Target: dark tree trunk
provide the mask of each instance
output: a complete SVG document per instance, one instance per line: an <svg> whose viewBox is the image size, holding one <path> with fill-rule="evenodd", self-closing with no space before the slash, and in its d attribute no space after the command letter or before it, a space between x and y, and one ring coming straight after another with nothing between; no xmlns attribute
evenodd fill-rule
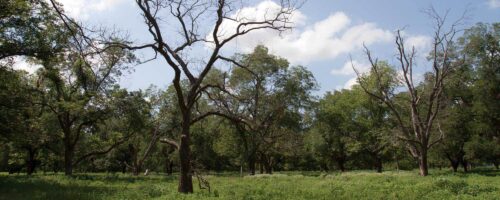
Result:
<svg viewBox="0 0 500 200"><path fill-rule="evenodd" d="M450 162L451 166L453 170L453 172L457 172L460 162L460 161L453 158L450 154L446 153L446 156Z"/></svg>
<svg viewBox="0 0 500 200"><path fill-rule="evenodd" d="M132 171L133 176L138 176L140 172L141 168L138 163L138 149L134 147L133 143L128 145L130 154L131 155Z"/></svg>
<svg viewBox="0 0 500 200"><path fill-rule="evenodd" d="M383 169L383 166L382 159L378 157L376 159L376 168L378 173L382 173Z"/></svg>
<svg viewBox="0 0 500 200"><path fill-rule="evenodd" d="M264 165L264 170L266 174L271 174L273 173L272 166L270 162L265 162Z"/></svg>
<svg viewBox="0 0 500 200"><path fill-rule="evenodd" d="M345 159L342 157L337 157L335 160L336 163L338 168L341 172L345 172L346 171L345 164Z"/></svg>
<svg viewBox="0 0 500 200"><path fill-rule="evenodd" d="M29 148L28 151L28 156L26 165L27 169L27 173L28 175L32 175L34 173L36 166L36 159L35 161L36 154L36 150L32 148Z"/></svg>
<svg viewBox="0 0 500 200"><path fill-rule="evenodd" d="M272 167L265 167L265 173L268 174L272 174L273 172Z"/></svg>
<svg viewBox="0 0 500 200"><path fill-rule="evenodd" d="M141 167L137 166L134 166L133 169L133 174L134 176L138 176L141 171Z"/></svg>
<svg viewBox="0 0 500 200"><path fill-rule="evenodd" d="M183 118L182 131L181 141L179 146L180 168L180 176L178 188L178 192L185 193L193 193L193 188L191 170L191 163L190 140L190 114L184 114Z"/></svg>
<svg viewBox="0 0 500 200"><path fill-rule="evenodd" d="M262 153L261 152L260 159L262 168L263 166L264 173L268 174L272 174L272 162L271 157L268 156Z"/></svg>
<svg viewBox="0 0 500 200"><path fill-rule="evenodd" d="M73 171L73 165L74 149L70 146L72 145L65 145L64 165L65 169L65 175L70 176L72 175Z"/></svg>
<svg viewBox="0 0 500 200"><path fill-rule="evenodd" d="M248 160L249 175L255 175L256 167L256 158L255 154L251 154L253 155L249 155Z"/></svg>
<svg viewBox="0 0 500 200"><path fill-rule="evenodd" d="M122 173L125 174L126 172L127 167L123 162L122 167Z"/></svg>
<svg viewBox="0 0 500 200"><path fill-rule="evenodd" d="M172 175L173 171L173 162L169 160L167 166L167 175Z"/></svg>
<svg viewBox="0 0 500 200"><path fill-rule="evenodd" d="M321 166L322 170L324 170L326 172L330 171L329 170L328 164L326 163L322 163Z"/></svg>
<svg viewBox="0 0 500 200"><path fill-rule="evenodd" d="M65 175L67 176L71 176L73 172L73 163L74 155L75 145L71 136L71 128L70 130L69 126L63 126L64 140L64 161Z"/></svg>
<svg viewBox="0 0 500 200"><path fill-rule="evenodd" d="M418 173L422 176L427 176L428 174L428 166L427 153L428 152L424 151L422 152L421 152L418 161L419 159L418 165L419 163L419 169L420 173Z"/></svg>
<svg viewBox="0 0 500 200"><path fill-rule="evenodd" d="M451 167L452 165L453 172L457 172L458 170L459 162L457 161L452 161L454 160L450 161L451 163Z"/></svg>
<svg viewBox="0 0 500 200"><path fill-rule="evenodd" d="M5 171L6 171L10 168L8 167L9 163L10 151L10 147L8 145L5 145L1 147L4 148L2 154L2 160L0 164L0 170Z"/></svg>
<svg viewBox="0 0 500 200"><path fill-rule="evenodd" d="M468 164L467 160L463 159L461 161L462 168L463 166L464 172L466 172L467 174L468 170Z"/></svg>
<svg viewBox="0 0 500 200"><path fill-rule="evenodd" d="M170 153L174 152L176 150L170 149L173 147L169 146L165 146L167 147L163 147L161 152L165 159L164 166L165 173L168 175L171 175L173 172L173 162L170 158Z"/></svg>
<svg viewBox="0 0 500 200"><path fill-rule="evenodd" d="M54 173L58 173L58 172L59 168L58 170L59 166L58 168L59 164L56 160L55 162L54 160L53 164L52 168L53 166L53 171Z"/></svg>

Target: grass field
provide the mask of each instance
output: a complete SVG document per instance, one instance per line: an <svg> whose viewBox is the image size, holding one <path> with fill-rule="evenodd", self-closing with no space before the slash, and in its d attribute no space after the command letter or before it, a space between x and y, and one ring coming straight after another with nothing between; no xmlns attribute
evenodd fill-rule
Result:
<svg viewBox="0 0 500 200"><path fill-rule="evenodd" d="M419 177L415 171L385 172L381 174L365 171L357 171L338 174L322 174L318 172L298 172L278 173L271 175L257 175L253 177L240 177L236 174L223 174L206 176L212 187L212 193L200 189L195 181L195 193L190 195L183 195L176 192L177 181L175 176L169 177L162 175L156 175L133 177L129 175L117 174L82 174L71 177L66 177L61 174L33 175L35 176L0 174L0 199L72 199L205 199L316 199L482 199L500 199L500 171L488 170L481 170L467 174L444 171L431 171L432 175L425 177Z"/></svg>

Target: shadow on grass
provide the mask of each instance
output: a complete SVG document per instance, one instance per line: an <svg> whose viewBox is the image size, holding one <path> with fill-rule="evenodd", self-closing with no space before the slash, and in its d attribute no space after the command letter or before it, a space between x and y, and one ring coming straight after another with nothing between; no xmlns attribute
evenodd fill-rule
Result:
<svg viewBox="0 0 500 200"><path fill-rule="evenodd" d="M0 199L80 199L84 200L91 199L99 199L115 191L105 187L89 186L88 185L74 184L63 185L54 181L46 180L35 177L21 176L0 176Z"/></svg>
<svg viewBox="0 0 500 200"><path fill-rule="evenodd" d="M177 180L177 176L164 176L160 175L144 176L137 176L118 174L76 174L68 178L79 180L100 181L112 183L124 183L122 182L130 183L146 181L163 181L168 182L172 181Z"/></svg>
<svg viewBox="0 0 500 200"><path fill-rule="evenodd" d="M474 169L469 172L469 173L474 174L476 174L484 176L493 177L500 176L500 170L490 169L492 168L487 168L483 169L479 168L480 169Z"/></svg>

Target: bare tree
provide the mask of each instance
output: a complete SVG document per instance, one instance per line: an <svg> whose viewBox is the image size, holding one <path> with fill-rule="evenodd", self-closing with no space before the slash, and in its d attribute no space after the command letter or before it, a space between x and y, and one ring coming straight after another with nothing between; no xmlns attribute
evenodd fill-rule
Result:
<svg viewBox="0 0 500 200"><path fill-rule="evenodd" d="M190 128L192 124L209 115L222 115L216 112L202 113L195 116L194 108L197 101L202 95L202 91L210 87L203 84L203 80L217 61L224 61L220 51L230 42L239 37L258 30L269 29L279 32L290 30L293 24L290 19L295 7L290 1L282 0L278 9L269 9L265 15L254 19L239 15L237 8L242 7L241 1L232 1L220 0L216 1L204 0L136 0L153 42L138 46L133 46L125 44L119 44L121 47L132 50L149 48L153 50L156 55L160 55L174 72L173 83L182 117L180 142L174 146L179 146L180 164L180 174L178 191L182 193L193 193L191 162L190 137ZM192 62L188 57L190 50L197 47L205 48L211 46L208 54L202 61ZM232 23L235 30L224 30L224 23ZM181 85L181 78L187 78L188 82L187 89ZM169 30L174 30L181 36L173 35ZM208 29L200 28L200 25L209 25ZM175 37L180 39L175 41Z"/></svg>
<svg viewBox="0 0 500 200"><path fill-rule="evenodd" d="M440 111L444 84L453 67L460 62L452 62L451 56L452 52L454 37L460 30L456 29L464 19L465 14L458 20L451 24L447 30L445 22L447 15L443 16L438 15L432 7L427 13L436 23L431 52L429 58L432 68L430 84L415 84L413 70L414 72L416 51L413 46L410 50L405 47L404 37L399 29L396 33L395 41L398 52L396 57L401 74L400 81L407 91L409 98L403 98L404 105L398 105L395 101L396 93L394 88L390 88L384 81L387 75L382 68L381 63L374 59L370 51L365 46L365 52L371 65L371 74L374 78L372 88L369 88L367 76L363 76L357 72L360 85L366 93L387 105L394 115L401 130L401 135L398 135L398 139L402 140L406 145L411 154L418 162L421 176L428 176L428 163L427 156L429 149L444 138L438 123L438 132L433 126L436 120L437 115ZM407 112L409 115L409 121L404 117ZM440 132L439 137L434 133Z"/></svg>

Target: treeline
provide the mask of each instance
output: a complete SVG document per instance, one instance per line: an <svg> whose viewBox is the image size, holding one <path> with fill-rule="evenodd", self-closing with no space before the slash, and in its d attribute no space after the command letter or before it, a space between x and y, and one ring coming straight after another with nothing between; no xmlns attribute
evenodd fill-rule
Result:
<svg viewBox="0 0 500 200"><path fill-rule="evenodd" d="M433 49L428 56L430 70L417 77L418 71L414 66L415 54L406 44L400 33L396 35L396 49L399 53L394 64L373 58L371 52L366 48L367 58L372 67L369 73L358 73L359 83L348 89L326 93L322 98L313 95L319 88L312 73L302 66L291 66L287 60L270 54L266 47L258 46L250 54L237 54L229 58L217 54L224 42L216 43L214 58L227 62L223 63L211 59L200 75L193 74L182 59L168 48L167 52L152 45L156 52L164 56L176 73L173 83L165 90L152 87L146 90L131 91L121 88L116 81L133 66L141 62L134 54L134 50L151 46L133 46L118 34L101 29L89 31L64 14L63 10L54 1L30 1L14 0L1 7L0 44L0 170L12 172L61 172L70 175L74 172L120 172L138 175L146 171L163 172L169 174L180 171L185 184L191 184L191 175L211 171L245 171L251 174L287 170L338 170L373 169L381 172L385 169L409 169L420 168L421 175L427 175L428 167L451 167L455 171L461 165L465 171L476 166L493 165L498 169L500 160L500 24L478 24L465 30L457 39L453 37L459 31L436 30ZM20 57L40 68L31 74L13 67Z"/></svg>

